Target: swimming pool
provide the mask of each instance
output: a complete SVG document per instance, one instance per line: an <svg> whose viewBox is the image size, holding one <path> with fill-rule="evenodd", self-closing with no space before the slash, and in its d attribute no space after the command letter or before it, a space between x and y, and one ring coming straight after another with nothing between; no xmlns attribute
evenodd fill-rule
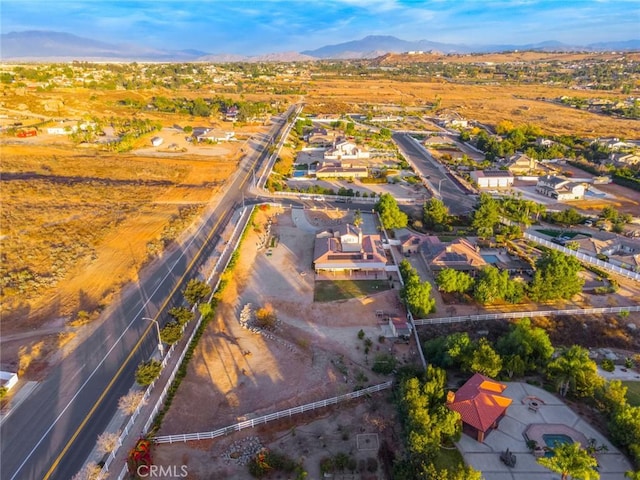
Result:
<svg viewBox="0 0 640 480"><path fill-rule="evenodd" d="M486 255L481 255L481 256L487 263L494 264L498 263L500 261L498 257L496 255L488 254L484 254Z"/></svg>
<svg viewBox="0 0 640 480"><path fill-rule="evenodd" d="M569 436L564 434L543 434L542 436L543 440L548 448L554 448L557 446L564 444L571 444L575 441ZM553 452L547 451L544 456L550 457L553 456Z"/></svg>

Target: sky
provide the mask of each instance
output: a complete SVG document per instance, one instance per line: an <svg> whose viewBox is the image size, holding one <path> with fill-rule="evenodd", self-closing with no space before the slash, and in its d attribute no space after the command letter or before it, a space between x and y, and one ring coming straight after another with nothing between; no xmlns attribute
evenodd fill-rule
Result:
<svg viewBox="0 0 640 480"><path fill-rule="evenodd" d="M392 35L405 40L428 40L437 42L474 45L500 44L519 45L553 40L572 45L582 45L605 41L621 41L640 38L640 0L297 0L156 0L150 1L76 0L0 0L0 32L43 30L71 33L80 36L116 44L132 44L161 49L194 49L215 54L227 53L249 55L289 51L301 51L363 38L368 35Z"/></svg>

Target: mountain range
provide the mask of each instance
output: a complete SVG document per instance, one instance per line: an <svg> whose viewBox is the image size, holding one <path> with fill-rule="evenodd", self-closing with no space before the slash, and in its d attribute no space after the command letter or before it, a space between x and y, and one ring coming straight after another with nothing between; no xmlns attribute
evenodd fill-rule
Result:
<svg viewBox="0 0 640 480"><path fill-rule="evenodd" d="M580 46L569 45L554 41L548 41L534 44L516 45L469 45L432 42L428 40L408 41L392 36L368 36L361 39L300 52L282 52L256 56L247 56L221 53L217 54L192 49L178 50L157 49L138 45L107 43L62 32L42 31L25 31L0 34L0 60L47 61L79 60L180 62L203 61L216 63L231 62L304 61L322 59L357 59L374 58L387 53L398 53L410 51L438 52L446 54L457 53L487 53L520 50L555 51L605 51L640 50L640 39L616 42L603 42Z"/></svg>

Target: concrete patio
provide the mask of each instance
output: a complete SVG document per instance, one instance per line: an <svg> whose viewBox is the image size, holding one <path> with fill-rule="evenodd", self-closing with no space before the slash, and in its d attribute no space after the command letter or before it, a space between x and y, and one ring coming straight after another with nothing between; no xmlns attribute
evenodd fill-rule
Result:
<svg viewBox="0 0 640 480"><path fill-rule="evenodd" d="M513 402L507 410L506 416L500 421L498 428L487 435L483 444L464 434L457 445L467 464L482 472L485 480L560 480L560 475L552 472L538 464L534 456L528 448L523 433L530 424L564 424L582 433L588 439L594 438L598 446L605 444L609 451L597 454L602 480L625 480L624 472L632 470L632 466L625 456L604 437L555 396L540 388L523 383L505 383L509 387L503 392L504 396L511 398ZM508 449L516 455L517 461L515 468L508 467L500 461L500 453ZM537 410L531 409L528 400L531 397L539 400Z"/></svg>

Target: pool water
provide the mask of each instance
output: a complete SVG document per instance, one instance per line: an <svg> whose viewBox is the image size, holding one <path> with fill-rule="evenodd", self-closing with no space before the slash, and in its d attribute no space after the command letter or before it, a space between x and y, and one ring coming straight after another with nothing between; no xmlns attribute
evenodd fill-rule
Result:
<svg viewBox="0 0 640 480"><path fill-rule="evenodd" d="M493 264L495 264L499 262L499 258L495 255L489 254L485 254L487 255L481 255L484 260L488 263Z"/></svg>
<svg viewBox="0 0 640 480"><path fill-rule="evenodd" d="M559 445L564 444L570 444L574 443L573 439L569 436L564 434L543 434L542 437L545 443L548 448L554 448ZM553 456L553 452L546 452L545 456L549 457Z"/></svg>

